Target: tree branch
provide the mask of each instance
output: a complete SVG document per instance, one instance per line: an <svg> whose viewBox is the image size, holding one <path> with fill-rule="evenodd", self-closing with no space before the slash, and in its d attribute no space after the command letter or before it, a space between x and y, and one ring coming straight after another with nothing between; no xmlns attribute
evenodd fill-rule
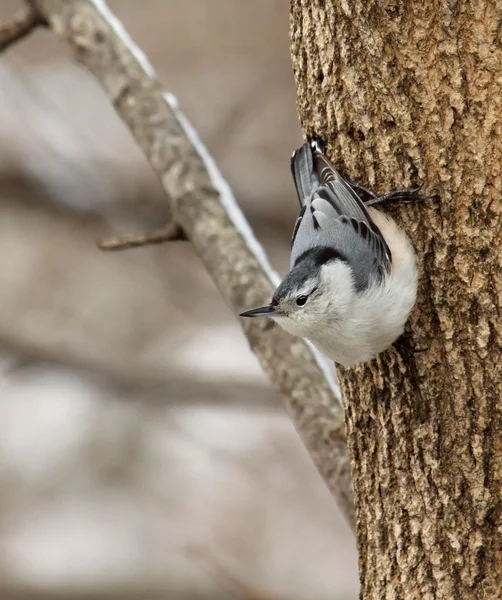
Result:
<svg viewBox="0 0 502 600"><path fill-rule="evenodd" d="M186 237L182 229L174 223L168 223L165 227L143 234L119 237L99 241L98 246L101 250L110 251L122 250L158 244L168 241L185 241Z"/></svg>
<svg viewBox="0 0 502 600"><path fill-rule="evenodd" d="M28 35L36 27L45 23L41 16L34 6L30 4L19 10L10 21L0 23L0 52L6 49L12 44Z"/></svg>
<svg viewBox="0 0 502 600"><path fill-rule="evenodd" d="M268 301L278 280L236 203L231 191L196 133L179 108L175 98L164 91L144 54L130 39L120 23L101 0L32 0L53 31L72 46L79 61L93 73L146 155L172 203L173 216L198 253L227 303L235 313L254 305ZM251 346L269 377L282 394L286 407L315 463L352 526L354 522L351 482L345 435L343 410L333 383L329 378L323 359L304 342L293 338L271 322L248 320L242 324Z"/></svg>

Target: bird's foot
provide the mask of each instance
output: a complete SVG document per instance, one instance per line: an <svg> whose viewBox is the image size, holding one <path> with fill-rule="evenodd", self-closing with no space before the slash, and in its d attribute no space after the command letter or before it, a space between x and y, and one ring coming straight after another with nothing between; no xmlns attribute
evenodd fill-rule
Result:
<svg viewBox="0 0 502 600"><path fill-rule="evenodd" d="M434 196L423 195L418 193L422 186L406 189L396 190L382 195L378 195L368 188L357 182L347 181L349 184L358 194L367 207L379 204L394 203L399 203L408 204L420 200L425 200L434 198Z"/></svg>
<svg viewBox="0 0 502 600"><path fill-rule="evenodd" d="M434 196L424 195L418 193L422 186L413 188L397 190L372 198L365 202L366 207L379 204L394 203L410 204L416 201L429 200L434 198Z"/></svg>
<svg viewBox="0 0 502 600"><path fill-rule="evenodd" d="M414 354L419 353L427 352L427 348L415 348L409 336L404 334L394 342L393 346L399 354L406 358L411 358Z"/></svg>

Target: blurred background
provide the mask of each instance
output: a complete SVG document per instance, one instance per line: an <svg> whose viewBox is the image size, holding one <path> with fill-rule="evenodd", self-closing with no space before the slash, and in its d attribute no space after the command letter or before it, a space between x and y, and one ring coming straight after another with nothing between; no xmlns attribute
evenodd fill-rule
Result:
<svg viewBox="0 0 502 600"><path fill-rule="evenodd" d="M141 599L238 598L356 599L358 593L356 552L353 537L306 453L277 396L249 350L238 321L223 302L188 243L177 243L116 253L99 252L95 240L119 234L138 233L163 225L167 218L166 201L143 156L91 77L70 59L68 48L42 29L0 56L0 599L105 598ZM108 3L137 43L146 52L168 90L175 94L232 186L245 213L281 274L287 269L289 242L297 207L288 164L290 154L302 141L295 106L295 92L288 47L288 2L279 0L148 0L116 0ZM21 6L21 0L1 0L0 19L8 19Z"/></svg>

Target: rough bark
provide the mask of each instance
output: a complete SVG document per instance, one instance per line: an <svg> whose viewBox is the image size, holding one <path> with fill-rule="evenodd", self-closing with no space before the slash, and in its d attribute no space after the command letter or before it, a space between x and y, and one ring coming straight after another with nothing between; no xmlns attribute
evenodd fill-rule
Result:
<svg viewBox="0 0 502 600"><path fill-rule="evenodd" d="M327 139L330 156L352 179L362 181L382 192L423 182L427 192L439 194L440 200L388 210L409 233L417 251L421 274L419 298L410 323L413 344L427 350L406 362L392 350L361 369L338 371L346 405L346 422L355 496L362 599L499 599L502 594L502 437L501 328L500 318L502 237L501 233L502 79L502 4L494 0L417 2L366 0L291 0L291 41L299 113L305 135L315 132Z"/></svg>
<svg viewBox="0 0 502 600"><path fill-rule="evenodd" d="M177 105L175 98L164 90L144 55L129 38L121 25L101 0L30 0L29 4L45 19L53 31L73 47L78 60L94 75L144 152L170 200L174 219L197 251L227 303L235 313L254 305L268 301L277 281L262 251L211 158ZM354 522L351 484L342 409L320 360L303 341L293 339L274 324L249 320L242 324L251 346L271 380L282 394L287 409L312 457L350 523Z"/></svg>

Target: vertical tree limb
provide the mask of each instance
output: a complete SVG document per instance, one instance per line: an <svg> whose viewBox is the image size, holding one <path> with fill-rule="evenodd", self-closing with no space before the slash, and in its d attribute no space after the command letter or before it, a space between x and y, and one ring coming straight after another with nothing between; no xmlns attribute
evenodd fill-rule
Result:
<svg viewBox="0 0 502 600"><path fill-rule="evenodd" d="M502 242L502 134L502 5L494 0L401 2L373 0L291 0L291 47L298 94L298 108L305 134L317 133L328 140L331 157L355 180L365 181L382 192L422 182L441 197L441 202L394 208L393 215L410 234L417 250L421 275L418 305L410 320L414 345L428 350L403 363L393 351L358 369L338 371L346 403L346 420L357 513L357 531L363 599L499 599L502 591L502 364L501 352Z"/></svg>

